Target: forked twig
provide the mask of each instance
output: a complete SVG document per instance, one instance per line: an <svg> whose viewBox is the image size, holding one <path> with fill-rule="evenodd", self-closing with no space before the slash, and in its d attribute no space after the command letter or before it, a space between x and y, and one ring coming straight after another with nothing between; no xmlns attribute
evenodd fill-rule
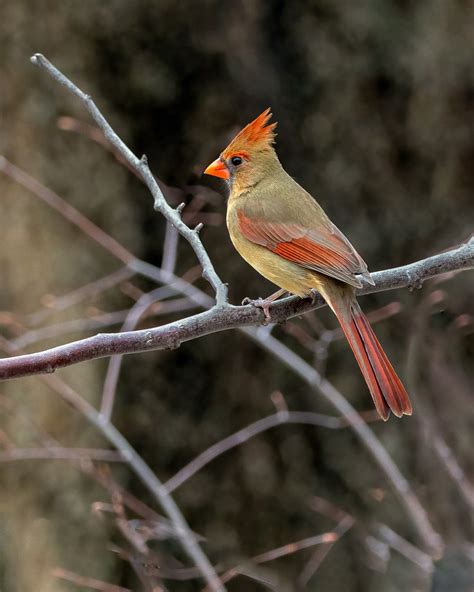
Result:
<svg viewBox="0 0 474 592"><path fill-rule="evenodd" d="M159 186L148 165L147 157L143 155L139 160L114 131L102 114L90 96L86 94L75 85L41 54L37 53L31 57L31 62L48 73L54 80L62 85L70 92L82 101L92 117L110 143L124 158L130 166L145 183L153 196L155 209L165 217L191 245L202 266L203 275L212 286L216 294L216 305L225 306L227 302L227 287L219 278L209 257L199 237L199 229L191 229L183 223L179 210L175 210L167 203Z"/></svg>

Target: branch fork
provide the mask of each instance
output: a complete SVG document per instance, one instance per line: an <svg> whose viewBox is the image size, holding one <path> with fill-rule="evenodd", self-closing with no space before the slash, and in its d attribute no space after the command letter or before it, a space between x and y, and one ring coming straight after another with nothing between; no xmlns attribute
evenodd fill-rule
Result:
<svg viewBox="0 0 474 592"><path fill-rule="evenodd" d="M172 208L167 202L148 165L148 160L145 154L139 159L132 152L110 126L90 96L84 93L41 54L37 53L30 58L34 65L44 70L55 80L64 86L70 92L82 101L92 117L107 139L124 158L128 164L146 184L154 200L154 209L160 212L178 231L191 245L202 267L203 275L211 285L216 295L216 304L220 307L226 306L228 300L227 287L219 277L196 231L192 230L181 221L180 212Z"/></svg>

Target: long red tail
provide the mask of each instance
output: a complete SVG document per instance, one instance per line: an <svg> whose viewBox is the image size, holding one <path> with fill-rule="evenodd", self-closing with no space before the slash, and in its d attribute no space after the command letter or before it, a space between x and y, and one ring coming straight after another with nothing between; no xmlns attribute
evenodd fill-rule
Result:
<svg viewBox="0 0 474 592"><path fill-rule="evenodd" d="M412 414L412 407L407 393L404 387L393 368L372 329L366 317L354 298L350 304L350 318L338 311L335 311L339 321L358 363L370 391L377 411L383 420L387 420L391 411L398 417Z"/></svg>

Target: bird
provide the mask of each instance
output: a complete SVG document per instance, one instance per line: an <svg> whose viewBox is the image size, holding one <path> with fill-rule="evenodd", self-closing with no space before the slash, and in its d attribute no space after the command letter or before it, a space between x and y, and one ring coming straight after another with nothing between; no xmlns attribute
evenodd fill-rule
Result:
<svg viewBox="0 0 474 592"><path fill-rule="evenodd" d="M362 287L361 276L370 284L375 285L366 264L347 238L334 224L314 198L285 171L274 148L276 122L270 123L272 114L269 107L239 132L217 158L203 172L224 180L228 187L226 222L232 243L244 260L263 276L279 287L279 291L267 298L250 301L264 309L265 317L270 318L269 305L286 292L305 298L319 292L336 316L363 375L379 416L386 422L391 412L398 417L412 414L412 406L406 390L391 364L361 308L356 298L356 289Z"/></svg>

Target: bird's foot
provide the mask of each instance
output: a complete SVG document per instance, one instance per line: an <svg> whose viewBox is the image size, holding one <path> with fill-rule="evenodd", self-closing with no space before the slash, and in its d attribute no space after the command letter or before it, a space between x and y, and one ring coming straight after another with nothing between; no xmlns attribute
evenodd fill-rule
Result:
<svg viewBox="0 0 474 592"><path fill-rule="evenodd" d="M255 307L263 310L265 318L267 324L271 322L270 306L274 301L268 298L264 299L260 297L256 299L252 299L247 297L242 300L242 305L251 305Z"/></svg>
<svg viewBox="0 0 474 592"><path fill-rule="evenodd" d="M410 284L408 286L408 290L411 292L415 291L413 290L418 290L422 288L423 286L423 280L421 279L417 279L410 282Z"/></svg>
<svg viewBox="0 0 474 592"><path fill-rule="evenodd" d="M308 295L308 298L310 298L312 302L313 305L314 303L315 305L316 301L320 295L319 291L317 289L313 288L311 288Z"/></svg>

